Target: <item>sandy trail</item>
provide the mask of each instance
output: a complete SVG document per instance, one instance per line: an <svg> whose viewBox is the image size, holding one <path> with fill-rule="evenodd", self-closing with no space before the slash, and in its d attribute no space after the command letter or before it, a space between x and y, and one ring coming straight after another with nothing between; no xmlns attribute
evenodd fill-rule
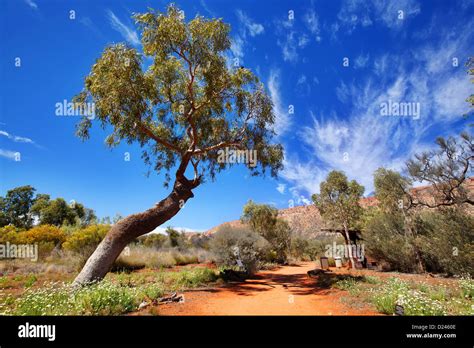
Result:
<svg viewBox="0 0 474 348"><path fill-rule="evenodd" d="M230 283L218 288L184 292L185 302L159 305L158 311L159 315L378 315L374 310L352 308L340 302L340 297L345 295L343 291L335 289L324 289L316 286L315 280L308 277L307 271L314 269L314 263L307 262L294 266L287 266L272 270L259 272L254 279L249 279L241 283Z"/></svg>

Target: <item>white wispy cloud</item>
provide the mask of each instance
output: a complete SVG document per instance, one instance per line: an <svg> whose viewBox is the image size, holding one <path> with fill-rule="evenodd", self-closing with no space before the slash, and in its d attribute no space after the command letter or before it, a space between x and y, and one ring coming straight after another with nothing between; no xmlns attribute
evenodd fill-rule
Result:
<svg viewBox="0 0 474 348"><path fill-rule="evenodd" d="M295 90L298 95L303 97L308 96L310 95L311 91L311 86L306 75L302 74L303 75L300 75L297 81Z"/></svg>
<svg viewBox="0 0 474 348"><path fill-rule="evenodd" d="M303 17L303 20L306 26L311 33L314 37L317 42L321 42L321 32L319 18L317 14L314 10L315 9L309 9Z"/></svg>
<svg viewBox="0 0 474 348"><path fill-rule="evenodd" d="M343 2L337 17L338 21L331 27L333 36L342 27L345 33L350 34L359 27L367 27L377 23L394 30L398 30L404 27L405 21L414 17L420 13L420 6L417 0L378 1L352 0L348 0Z"/></svg>
<svg viewBox="0 0 474 348"><path fill-rule="evenodd" d="M299 50L305 48L310 42L308 34L303 30L296 28L294 24L294 20L287 19L286 21L278 20L275 21L275 26L277 37L277 45L281 48L283 60L288 62L295 63L299 60Z"/></svg>
<svg viewBox="0 0 474 348"><path fill-rule="evenodd" d="M10 134L7 132L3 130L0 130L0 136L3 136L15 142L20 143L24 143L35 144L35 143L32 139L25 137L18 136Z"/></svg>
<svg viewBox="0 0 474 348"><path fill-rule="evenodd" d="M274 128L275 133L279 136L288 131L291 125L291 119L287 108L284 107L281 99L280 88L280 74L279 70L271 69L267 85L270 95L272 101L274 106L275 121Z"/></svg>
<svg viewBox="0 0 474 348"><path fill-rule="evenodd" d="M281 183L277 185L276 189L280 194L284 194L286 189L286 185Z"/></svg>
<svg viewBox="0 0 474 348"><path fill-rule="evenodd" d="M31 8L35 10L39 9L38 8L38 5L32 0L25 0L25 3Z"/></svg>
<svg viewBox="0 0 474 348"><path fill-rule="evenodd" d="M126 25L115 15L113 11L109 10L107 10L108 17L111 24L114 29L119 32L126 41L135 46L139 45L140 44L140 40L139 39L136 31Z"/></svg>
<svg viewBox="0 0 474 348"><path fill-rule="evenodd" d="M247 35L253 37L263 33L265 28L260 24L253 21L241 10L237 10L236 12L238 19L240 23L240 27L238 33L234 34L231 40L231 51L234 58L239 58L239 64L243 64L243 59L245 52L245 48L248 43Z"/></svg>
<svg viewBox="0 0 474 348"><path fill-rule="evenodd" d="M369 54L365 55L362 54L356 57L354 66L357 70L358 69L366 67L369 61Z"/></svg>
<svg viewBox="0 0 474 348"><path fill-rule="evenodd" d="M241 10L236 10L237 16L245 31L247 34L247 32L253 37L263 33L264 31L264 27L262 24L254 22L252 19Z"/></svg>
<svg viewBox="0 0 474 348"><path fill-rule="evenodd" d="M295 154L286 157L282 177L287 180L298 194L311 194L319 191L319 184L330 170L343 170L350 179L355 179L366 187L366 193L373 191L373 172L381 166L404 172L406 161L416 154L436 147L433 136L455 134L462 130L461 116L470 109L465 100L472 92L472 84L461 63L459 67L453 67L452 56L467 57L470 51L469 44L474 36L466 25L460 25L447 31L438 42L427 44L422 41L421 46L405 52L401 55L381 55L372 60L374 68L363 81L349 83L342 81L336 89L336 95L339 101L350 106L347 113L337 114L333 112L326 114L319 112L311 113L313 124L302 128L299 138L307 152ZM380 115L381 104L388 102L420 103L420 117L389 117ZM452 54L447 54L440 49L446 46ZM416 62L415 69L412 62Z"/></svg>
<svg viewBox="0 0 474 348"><path fill-rule="evenodd" d="M8 150L0 149L0 157L3 157L11 160L15 160L17 155L17 152Z"/></svg>
<svg viewBox="0 0 474 348"><path fill-rule="evenodd" d="M239 58L241 64L244 61L242 61L244 54L244 41L239 35L235 35L231 40L231 51L234 57L235 58Z"/></svg>

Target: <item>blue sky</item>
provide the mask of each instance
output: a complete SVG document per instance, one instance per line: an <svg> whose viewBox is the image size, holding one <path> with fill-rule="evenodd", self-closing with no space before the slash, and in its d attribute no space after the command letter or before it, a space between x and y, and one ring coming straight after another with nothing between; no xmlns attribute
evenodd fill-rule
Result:
<svg viewBox="0 0 474 348"><path fill-rule="evenodd" d="M464 65L469 55L473 55L474 1L437 0L427 1L406 0L392 1L232 1L203 0L199 1L176 1L188 19L200 14L209 17L221 17L231 25L232 49L228 58L238 58L241 64L253 70L265 84L275 106L277 138L285 147L285 168L278 179L249 177L244 167L236 166L195 190L195 197L166 225L202 230L239 217L247 199L273 204L279 208L309 203L311 194L318 191L319 184L331 169L342 170L365 186L367 195L372 191L372 173L381 166L403 171L405 161L415 153L432 148L436 136L454 135L467 128L467 122L461 116L470 109L465 100L473 91ZM1 0L0 5L1 32L0 137L0 195L16 186L30 184L40 192L78 201L96 210L99 216L125 215L147 209L169 193L163 186L163 176L152 174L148 177L137 146L121 145L111 151L104 146L105 133L96 126L89 141L83 142L73 135L78 117L55 116L55 104L69 99L82 89L84 77L107 44L125 41L140 50L139 34L131 18L133 12L145 12L148 7L163 11L168 3L164 1ZM380 106L388 101L419 104L419 116L380 116ZM130 161L124 161L126 151L130 153ZM20 161L15 161L15 153L20 153ZM294 113L288 113L290 105L294 107Z"/></svg>

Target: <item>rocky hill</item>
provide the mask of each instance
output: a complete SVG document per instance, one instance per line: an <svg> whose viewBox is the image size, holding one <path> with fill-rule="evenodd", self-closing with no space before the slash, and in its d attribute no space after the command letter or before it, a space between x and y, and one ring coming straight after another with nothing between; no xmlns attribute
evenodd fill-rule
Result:
<svg viewBox="0 0 474 348"><path fill-rule="evenodd" d="M305 236L314 238L325 234L326 233L320 230L329 227L322 219L318 209L313 205L307 205L303 206L298 206L279 210L279 217L288 222L293 229L294 233ZM234 220L232 221L226 222L214 227L203 233L203 236L210 236L218 230L221 226L226 225L233 227L241 227L243 224L238 220ZM360 199L361 206L365 208L372 206L375 206L379 203L375 197L368 197ZM416 187L413 191L421 197L430 195L431 186ZM466 183L466 189L474 195L474 178L469 178ZM470 208L470 213L474 210Z"/></svg>

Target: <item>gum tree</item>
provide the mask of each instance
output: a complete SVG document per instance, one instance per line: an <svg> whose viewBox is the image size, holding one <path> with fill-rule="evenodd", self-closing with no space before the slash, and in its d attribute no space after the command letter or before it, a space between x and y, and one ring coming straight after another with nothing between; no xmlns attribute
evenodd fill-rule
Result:
<svg viewBox="0 0 474 348"><path fill-rule="evenodd" d="M322 217L338 226L342 226L342 235L348 248L349 257L353 270L355 266L354 258L352 254L352 250L351 241L349 233L349 228L354 225L361 216L362 209L358 202L362 196L365 188L354 180L349 182L346 175L340 171L331 171L328 175L325 181L321 182L320 187L320 193L312 195L313 202L319 210Z"/></svg>
<svg viewBox="0 0 474 348"><path fill-rule="evenodd" d="M74 98L77 107L84 107L84 103L95 102L96 119L104 129L111 129L111 134L106 137L106 145L113 147L124 141L129 144L138 143L142 149L142 157L152 170L165 173L165 187L172 181L172 188L168 196L146 211L125 217L115 224L91 256L75 280L75 284L84 284L104 277L124 247L134 239L153 230L170 219L178 213L186 201L194 196L193 191L207 179L214 179L216 174L232 165L218 161L219 150L227 148L237 150L257 150L258 166L246 165L253 175L265 174L266 168L273 177L282 167L283 150L281 145L272 143L274 116L272 103L263 86L250 70L240 67L229 67L226 52L230 49L229 26L220 19L208 19L198 16L186 23L183 12L172 4L165 13L150 12L133 16L140 28L143 54L153 62L146 68L141 54L135 49L122 44L112 45L106 48L85 79L85 89ZM77 133L83 140L88 138L92 120L85 117L78 126Z"/></svg>

